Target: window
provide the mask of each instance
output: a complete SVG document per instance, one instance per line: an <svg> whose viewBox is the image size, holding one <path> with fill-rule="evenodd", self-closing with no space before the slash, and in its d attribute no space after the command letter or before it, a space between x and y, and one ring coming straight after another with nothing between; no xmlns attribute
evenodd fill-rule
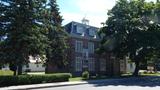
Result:
<svg viewBox="0 0 160 90"><path fill-rule="evenodd" d="M79 26L77 26L76 31L77 33L82 34L83 32L83 27Z"/></svg>
<svg viewBox="0 0 160 90"><path fill-rule="evenodd" d="M94 43L93 42L89 42L88 45L89 53L94 53Z"/></svg>
<svg viewBox="0 0 160 90"><path fill-rule="evenodd" d="M82 58L78 57L76 57L75 64L75 70L78 71L82 71Z"/></svg>
<svg viewBox="0 0 160 90"><path fill-rule="evenodd" d="M38 69L39 65L39 64L36 65Z"/></svg>
<svg viewBox="0 0 160 90"><path fill-rule="evenodd" d="M26 66L26 68L29 68L30 67L28 63Z"/></svg>
<svg viewBox="0 0 160 90"><path fill-rule="evenodd" d="M82 52L83 50L83 42L81 41L76 41L75 44L75 51L78 52Z"/></svg>
<svg viewBox="0 0 160 90"><path fill-rule="evenodd" d="M88 68L88 59L83 59L83 68Z"/></svg>
<svg viewBox="0 0 160 90"><path fill-rule="evenodd" d="M95 34L95 33L94 29L89 29L89 34L90 36L94 36Z"/></svg>
<svg viewBox="0 0 160 90"><path fill-rule="evenodd" d="M106 71L106 60L104 59L100 59L100 71Z"/></svg>
<svg viewBox="0 0 160 90"><path fill-rule="evenodd" d="M89 71L95 71L95 59L93 58L89 58L88 64L89 66L88 70L89 68Z"/></svg>

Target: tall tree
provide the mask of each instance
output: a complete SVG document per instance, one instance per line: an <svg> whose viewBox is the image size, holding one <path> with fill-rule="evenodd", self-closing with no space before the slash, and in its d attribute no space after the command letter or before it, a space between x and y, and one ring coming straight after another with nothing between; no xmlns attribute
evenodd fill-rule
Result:
<svg viewBox="0 0 160 90"><path fill-rule="evenodd" d="M46 63L47 65L46 69L46 73L49 73L50 71L48 67L49 65L53 66L53 67L58 69L62 68L67 65L68 62L66 57L67 55L67 53L65 52L67 48L68 47L66 42L67 36L66 32L65 32L63 27L61 26L62 20L62 16L60 14L58 6L56 2L56 0L49 0L48 6L51 8L48 8L48 17L47 15L48 20L46 21L49 33L48 31L48 35L49 41L50 42L49 46L47 50L47 59ZM51 72L53 72L52 70Z"/></svg>
<svg viewBox="0 0 160 90"><path fill-rule="evenodd" d="M29 56L32 55L44 55L45 49L47 45L47 37L44 35L46 30L42 23L43 19L44 19L43 16L44 6L47 1L45 0L0 0L2 1L1 4L3 4L0 8L2 8L3 7L8 9L4 10L0 13L3 18L0 19L2 19L1 22L5 28L1 28L1 31L5 37L3 45L1 45L1 47L3 50L3 54L0 58L5 61L5 62L10 64L11 69L15 72L15 76L16 74L16 70L18 66L18 74L22 74L22 65L25 65L23 64L28 63Z"/></svg>
<svg viewBox="0 0 160 90"><path fill-rule="evenodd" d="M155 4L152 2L147 3L145 0L118 0L116 4L108 13L109 17L107 21L106 22L106 26L103 27L100 32L104 34L105 35L103 38L101 46L101 51L106 52L106 51L110 51L114 53L117 58L122 58L122 60L125 56L129 56L131 60L135 62L136 66L136 67L135 71L133 75L137 76L138 75L139 67L140 62L145 59L146 55L148 54L157 48L158 48L157 45L159 45L159 39L158 34L160 33L158 24L157 24L152 21L153 11L155 7Z"/></svg>

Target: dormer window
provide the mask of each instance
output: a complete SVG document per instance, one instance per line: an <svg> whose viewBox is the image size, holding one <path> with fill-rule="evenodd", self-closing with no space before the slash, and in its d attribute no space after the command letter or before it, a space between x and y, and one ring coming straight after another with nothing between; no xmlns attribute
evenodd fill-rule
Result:
<svg viewBox="0 0 160 90"><path fill-rule="evenodd" d="M83 27L79 26L77 26L76 31L77 33L82 34L83 32Z"/></svg>
<svg viewBox="0 0 160 90"><path fill-rule="evenodd" d="M95 34L95 31L92 29L89 30L89 35L92 36L96 35Z"/></svg>
<svg viewBox="0 0 160 90"><path fill-rule="evenodd" d="M94 35L94 39L98 38L96 37L98 36Z"/></svg>

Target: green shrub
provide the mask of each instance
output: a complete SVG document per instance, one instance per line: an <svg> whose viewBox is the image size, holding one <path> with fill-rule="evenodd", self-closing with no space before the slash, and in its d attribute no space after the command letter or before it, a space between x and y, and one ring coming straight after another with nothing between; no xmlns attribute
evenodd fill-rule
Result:
<svg viewBox="0 0 160 90"><path fill-rule="evenodd" d="M0 86L9 86L14 84L17 85L17 83L18 77L16 76L0 76Z"/></svg>
<svg viewBox="0 0 160 90"><path fill-rule="evenodd" d="M85 79L89 79L89 72L88 71L84 71L82 74L82 77Z"/></svg>
<svg viewBox="0 0 160 90"><path fill-rule="evenodd" d="M16 81L17 85L19 85L30 84L31 82L29 77L31 76L27 75L19 75L21 76L17 76L17 81L16 79L17 83Z"/></svg>
<svg viewBox="0 0 160 90"><path fill-rule="evenodd" d="M56 82L68 81L71 76L71 74L67 73L64 73L60 74L52 74L38 75L26 75L12 76L0 76L0 86L5 86L18 85L33 84L47 83Z"/></svg>
<svg viewBox="0 0 160 90"><path fill-rule="evenodd" d="M46 77L48 76L45 75L29 75L30 77L29 76L30 81L32 84L36 84L43 83L44 82Z"/></svg>

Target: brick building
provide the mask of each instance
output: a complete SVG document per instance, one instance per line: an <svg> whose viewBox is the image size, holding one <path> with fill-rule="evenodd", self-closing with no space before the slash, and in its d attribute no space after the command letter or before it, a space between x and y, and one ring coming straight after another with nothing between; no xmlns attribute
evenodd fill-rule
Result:
<svg viewBox="0 0 160 90"><path fill-rule="evenodd" d="M120 64L119 60L116 60L111 53L106 53L102 55L99 55L95 52L97 48L99 48L100 43L101 39L98 35L98 32L99 28L92 26L88 25L89 21L83 18L82 23L75 22L73 21L64 26L66 31L67 32L69 36L68 43L70 47L67 51L68 55L68 59L69 63L67 67L61 68L60 69L49 63L48 68L48 72L69 72L76 76L80 76L82 73L83 72L87 70L88 71L93 75L97 74L112 75L119 75L120 73Z"/></svg>
<svg viewBox="0 0 160 90"><path fill-rule="evenodd" d="M82 23L74 22L74 21L69 23L66 25L65 26L65 30L68 32L69 36L69 42L70 48L68 52L69 52L68 57L69 55L69 65L67 70L73 74L74 75L81 75L83 71L87 70L88 71L92 74L98 74L115 75L119 75L120 73L120 66L119 61L114 58L110 53L102 55L97 55L95 52L97 48L98 48L100 44L100 40L101 40L99 36L98 37L98 32L99 28L92 26L88 25L88 21L84 19L83 18Z"/></svg>

